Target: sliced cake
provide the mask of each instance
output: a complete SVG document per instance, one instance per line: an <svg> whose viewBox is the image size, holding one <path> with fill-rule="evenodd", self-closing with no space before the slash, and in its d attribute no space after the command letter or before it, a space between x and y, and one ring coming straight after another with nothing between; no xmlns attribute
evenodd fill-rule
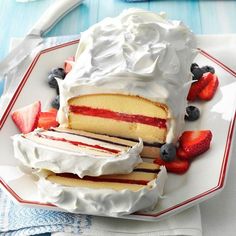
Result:
<svg viewBox="0 0 236 236"><path fill-rule="evenodd" d="M59 81L60 95L60 108L57 117L61 127L86 131L98 134L108 135L134 141L142 139L145 147L149 148L149 154L145 157L156 157L159 153L159 148L165 143L175 143L182 131L188 91L192 80L190 66L196 54L196 43L193 33L181 22L168 20L162 15L140 9L126 9L118 17L105 19L82 33L72 70L67 75L64 80Z"/></svg>
<svg viewBox="0 0 236 236"><path fill-rule="evenodd" d="M136 165L142 161L139 155L143 147L141 140L139 143L135 142L128 145L116 143L106 140L99 139L92 135L89 136L86 132L73 132L73 130L62 130L57 128L48 130L38 129L33 132L26 134L22 134L13 136L14 156L21 161L25 165L35 168L45 168L57 173L66 172L77 174L81 177L86 176L84 175L96 176L104 174L125 173L130 173Z"/></svg>
<svg viewBox="0 0 236 236"><path fill-rule="evenodd" d="M157 203L158 197L162 194L165 180L166 178L166 172L165 168L151 163L140 163L134 170L132 173L123 175L107 175L96 177L85 177L82 179L75 175L68 173L55 174L55 173L45 170L40 173L39 189L42 196L46 201L54 204L62 208L75 213L82 213L118 216L132 213L137 211L146 209L147 210L153 209Z"/></svg>
<svg viewBox="0 0 236 236"><path fill-rule="evenodd" d="M105 135L89 132L84 131L80 130L70 129L61 127L58 127L50 129L59 132L63 132L67 133L76 134L86 137L96 139L94 140L98 140L106 142L120 146L127 147L125 148L134 146L137 142L136 141L123 138L118 138L113 136ZM144 145L142 150L140 154L142 157L149 158L156 158L158 155L159 157L159 147L157 143L151 144L153 145L146 143L148 142L144 142Z"/></svg>

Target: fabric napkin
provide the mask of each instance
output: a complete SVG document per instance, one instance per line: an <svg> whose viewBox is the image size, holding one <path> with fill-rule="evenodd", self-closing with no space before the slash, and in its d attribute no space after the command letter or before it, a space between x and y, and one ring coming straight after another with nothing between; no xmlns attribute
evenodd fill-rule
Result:
<svg viewBox="0 0 236 236"><path fill-rule="evenodd" d="M23 236L39 234L50 232L61 232L53 234L55 236L62 236L76 234L76 235L91 236L108 236L115 235L113 236L124 235L150 236L173 235L188 235L201 236L201 222L200 211L198 206L193 207L181 213L159 222L144 222L131 220L92 216L67 213L35 208L25 207L14 203L4 192L0 190L0 235Z"/></svg>

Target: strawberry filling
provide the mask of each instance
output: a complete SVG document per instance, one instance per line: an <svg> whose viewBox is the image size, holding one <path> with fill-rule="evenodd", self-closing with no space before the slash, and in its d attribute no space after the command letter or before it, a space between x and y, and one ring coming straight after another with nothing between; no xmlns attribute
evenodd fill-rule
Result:
<svg viewBox="0 0 236 236"><path fill-rule="evenodd" d="M166 128L166 120L164 119L139 115L121 113L108 110L104 109L94 108L83 106L79 106L71 105L69 108L70 111L76 114L91 116L99 117L104 118L111 119L128 122L139 123L157 127L162 128Z"/></svg>
<svg viewBox="0 0 236 236"><path fill-rule="evenodd" d="M114 178L114 180L112 177L108 179L109 178L102 178L102 176L98 177L100 178L94 177L87 176L83 177L83 180L87 180L97 182L110 182L123 183L132 184L147 185L149 181L145 180L141 180L127 179L118 179ZM62 173L58 174L55 175L62 177L77 179L80 179L77 175L70 173Z"/></svg>
<svg viewBox="0 0 236 236"><path fill-rule="evenodd" d="M103 147L99 145L95 145L83 143L83 142L68 140L64 138L55 137L51 136L38 133L36 135L41 138L43 138L57 141L69 143L76 146L84 146L93 148L106 151L116 154L120 152L121 151L117 150L109 148Z"/></svg>

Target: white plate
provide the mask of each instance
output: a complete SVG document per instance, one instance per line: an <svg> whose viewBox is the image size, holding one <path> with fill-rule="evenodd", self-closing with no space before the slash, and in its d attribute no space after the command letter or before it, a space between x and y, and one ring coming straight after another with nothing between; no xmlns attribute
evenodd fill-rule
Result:
<svg viewBox="0 0 236 236"><path fill-rule="evenodd" d="M196 60L201 65L210 65L214 66L220 81L220 87L215 96L211 101L197 104L200 108L202 113L201 117L198 121L186 123L186 129L210 129L213 133L213 140L210 150L194 160L191 164L190 168L186 174L182 175L169 174L165 190L165 197L159 201L154 211L146 213L137 213L124 218L144 220L156 221L171 214L174 214L211 197L220 192L224 187L230 159L230 155L235 119L236 93L236 73L203 51L201 52ZM47 73L52 67L63 66L64 60L75 53L78 41L74 41L69 43L64 44L44 50L36 57L23 79L16 92L0 123L1 130L0 133L0 185L12 198L16 202L23 205L58 210L58 208L49 204L42 202L38 194L35 179L30 170L23 167L14 159L12 143L10 137L18 132L9 115L11 111L24 106L40 99L45 110L49 107L51 101L56 95L55 91L47 86Z"/></svg>

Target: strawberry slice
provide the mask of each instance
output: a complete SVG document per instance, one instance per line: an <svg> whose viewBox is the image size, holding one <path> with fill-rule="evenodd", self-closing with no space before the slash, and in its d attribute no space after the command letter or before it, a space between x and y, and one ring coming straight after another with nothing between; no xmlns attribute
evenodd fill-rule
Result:
<svg viewBox="0 0 236 236"><path fill-rule="evenodd" d="M163 161L161 158L157 158L154 160L154 164L155 163L159 165L164 165L166 167L167 171L172 173L181 174L185 173L189 168L190 166L190 162L188 160L184 160L176 159L174 161L168 162Z"/></svg>
<svg viewBox="0 0 236 236"><path fill-rule="evenodd" d="M197 81L193 82L190 88L187 98L188 101L194 101L198 98L198 94L204 89L206 85L210 82L212 78L212 75L209 71L208 73L204 73L202 77Z"/></svg>
<svg viewBox="0 0 236 236"><path fill-rule="evenodd" d="M210 130L199 130L195 131L187 131L183 132L183 133L179 139L179 147L177 150L177 156L182 159L190 159L199 155L205 152L209 149L212 138L212 134Z"/></svg>
<svg viewBox="0 0 236 236"><path fill-rule="evenodd" d="M11 116L14 122L20 131L20 132L24 133L28 133L34 130L37 126L40 112L41 112L41 102L39 101L37 101L32 104L26 106L15 111L11 114Z"/></svg>
<svg viewBox="0 0 236 236"><path fill-rule="evenodd" d="M57 112L56 114L54 110L53 112L41 112L39 117L38 124L38 128L41 128L48 129L52 127L56 127L60 124L56 121Z"/></svg>
<svg viewBox="0 0 236 236"><path fill-rule="evenodd" d="M214 74L209 73L211 74L211 79L209 83L198 93L198 98L202 100L207 101L212 99L216 91L219 84L219 82L218 77Z"/></svg>
<svg viewBox="0 0 236 236"><path fill-rule="evenodd" d="M64 66L64 70L66 74L70 72L73 66L75 61L75 57L73 56L69 57L66 61L65 59Z"/></svg>

